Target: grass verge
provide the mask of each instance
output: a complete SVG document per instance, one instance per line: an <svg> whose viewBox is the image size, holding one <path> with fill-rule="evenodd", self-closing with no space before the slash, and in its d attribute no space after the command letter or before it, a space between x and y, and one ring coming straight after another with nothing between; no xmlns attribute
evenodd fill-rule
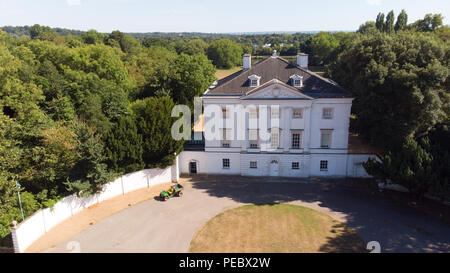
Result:
<svg viewBox="0 0 450 273"><path fill-rule="evenodd" d="M226 211L218 215L206 223L197 233L190 245L190 252L196 253L200 252L213 253L221 252L230 253L247 253L251 252L264 253L306 253L329 252L367 252L365 243L355 232L344 224L325 214L306 207L286 204L277 204L275 205L248 205Z"/></svg>

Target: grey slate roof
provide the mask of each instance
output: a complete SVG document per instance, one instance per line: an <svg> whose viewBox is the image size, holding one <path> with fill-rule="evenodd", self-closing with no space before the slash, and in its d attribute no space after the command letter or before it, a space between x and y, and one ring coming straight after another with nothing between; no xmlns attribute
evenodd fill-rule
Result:
<svg viewBox="0 0 450 273"><path fill-rule="evenodd" d="M203 95L206 96L226 96L230 95L237 96L242 96L259 87L249 87L248 76L255 75L261 77L260 82L260 86L276 78L283 83L291 85L290 76L297 74L303 77L303 86L299 88L295 88L300 92L308 96L315 98L352 98L351 94L336 83L330 80L320 76L306 69L300 67L280 57L270 57L258 63L257 63L247 70L241 70L223 79L219 80L216 86Z"/></svg>

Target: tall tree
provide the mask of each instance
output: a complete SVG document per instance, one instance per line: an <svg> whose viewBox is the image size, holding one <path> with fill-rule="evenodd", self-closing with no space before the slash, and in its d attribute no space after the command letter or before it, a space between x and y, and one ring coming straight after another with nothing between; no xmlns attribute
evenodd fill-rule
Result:
<svg viewBox="0 0 450 273"><path fill-rule="evenodd" d="M382 162L378 162L373 159L364 164L367 171L372 175L379 178L388 178L404 186L418 199L428 192L433 182L431 178L433 173L432 164L432 156L411 137L407 137L404 142L397 151L391 154L388 154L382 157Z"/></svg>
<svg viewBox="0 0 450 273"><path fill-rule="evenodd" d="M376 27L380 32L384 31L385 21L385 17L384 13L380 13L377 15L376 22Z"/></svg>
<svg viewBox="0 0 450 273"><path fill-rule="evenodd" d="M106 156L104 152L104 147L101 142L99 135L95 133L93 129L81 122L77 122L75 130L77 141L76 149L77 155L77 163L70 169L68 181L64 183L69 193L76 193L82 196L87 196L101 191L104 184L112 181L115 176L116 175L108 170L107 171Z"/></svg>
<svg viewBox="0 0 450 273"><path fill-rule="evenodd" d="M172 99L166 96L167 97L151 97L141 100L135 101L132 105L132 109L137 121L138 133L142 135L144 143L143 146L144 151L143 159L147 167L165 167L173 164L173 160L175 159L175 153L179 153L183 147L183 141L175 141L171 136L171 128L175 118L171 118L171 113L174 103Z"/></svg>
<svg viewBox="0 0 450 273"><path fill-rule="evenodd" d="M384 27L384 32L389 33L387 34L392 34L394 31L394 24L395 18L394 13L395 12L391 11L387 14L386 21Z"/></svg>
<svg viewBox="0 0 450 273"><path fill-rule="evenodd" d="M119 119L104 138L105 148L107 159L106 161L111 169L118 173L131 173L142 169L145 165L142 158L143 152L143 146L142 135L139 134L137 128L134 118L127 116L129 117L120 117Z"/></svg>
<svg viewBox="0 0 450 273"><path fill-rule="evenodd" d="M193 106L194 97L199 96L204 93L207 89L215 80L215 68L207 57L203 54L191 56L182 54L175 60L174 68L175 72L170 80L169 90L171 90L172 97L176 103L190 105L188 106Z"/></svg>
<svg viewBox="0 0 450 273"><path fill-rule="evenodd" d="M426 14L424 18L425 19L420 19L413 23L413 24L409 25L409 28L418 31L425 32L429 32L433 31L437 29L443 25L443 18L441 14Z"/></svg>
<svg viewBox="0 0 450 273"><path fill-rule="evenodd" d="M221 68L230 68L241 64L241 58L243 51L240 45L236 43L229 39L222 39L211 42L207 50L208 57L213 63L216 67Z"/></svg>
<svg viewBox="0 0 450 273"><path fill-rule="evenodd" d="M110 168L119 173L130 173L142 169L145 165L142 158L143 154L143 144L142 135L138 134L136 123L132 117L126 116L128 117L120 117L117 122L106 135L103 140L105 144L105 149L107 157L107 162Z"/></svg>
<svg viewBox="0 0 450 273"><path fill-rule="evenodd" d="M317 64L323 65L324 64L329 64L331 61L337 48L339 47L339 41L335 37L335 36L328 32L319 32L317 35L311 38L312 56L313 61Z"/></svg>
<svg viewBox="0 0 450 273"><path fill-rule="evenodd" d="M406 29L408 20L408 16L405 10L402 10L400 14L398 15L396 23L394 29L397 33L397 31L401 31Z"/></svg>
<svg viewBox="0 0 450 273"><path fill-rule="evenodd" d="M444 107L449 101L448 91L446 86L449 74L448 45L433 35L402 33L393 36L380 33L375 35L361 36L354 40L339 56L336 63L330 67L330 73L332 78L354 94L356 98L353 104L353 111L356 117L351 127L372 142L384 148L394 148L408 136L422 133L427 131L445 116Z"/></svg>

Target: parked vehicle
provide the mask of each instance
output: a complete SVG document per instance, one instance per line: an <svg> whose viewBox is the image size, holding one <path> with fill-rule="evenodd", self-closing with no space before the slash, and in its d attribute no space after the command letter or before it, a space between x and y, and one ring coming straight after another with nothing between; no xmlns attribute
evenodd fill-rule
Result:
<svg viewBox="0 0 450 273"><path fill-rule="evenodd" d="M161 199L165 201L175 196L181 197L183 194L182 189L183 191L183 187L181 184L177 184L172 186L166 191L161 191L160 196Z"/></svg>

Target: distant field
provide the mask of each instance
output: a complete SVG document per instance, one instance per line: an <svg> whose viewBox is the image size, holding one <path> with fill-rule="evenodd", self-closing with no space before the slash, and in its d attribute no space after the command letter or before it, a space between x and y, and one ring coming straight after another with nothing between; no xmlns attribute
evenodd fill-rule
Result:
<svg viewBox="0 0 450 273"><path fill-rule="evenodd" d="M324 76L325 72L325 67L321 66L312 66L308 67L309 70L319 75Z"/></svg>
<svg viewBox="0 0 450 273"><path fill-rule="evenodd" d="M241 66L237 66L229 69L217 69L216 74L215 74L217 79L219 80L224 78L236 72L241 70L242 68ZM313 72L319 75L324 76L325 72L325 67L321 66L309 66L308 69ZM266 56L256 56L252 57L252 63L255 64L260 61L268 57ZM296 56L280 56L283 58L288 60L292 62L296 62Z"/></svg>
<svg viewBox="0 0 450 273"><path fill-rule="evenodd" d="M242 69L241 65L236 67L228 69L217 69L216 74L215 74L217 79L219 80L224 78Z"/></svg>

